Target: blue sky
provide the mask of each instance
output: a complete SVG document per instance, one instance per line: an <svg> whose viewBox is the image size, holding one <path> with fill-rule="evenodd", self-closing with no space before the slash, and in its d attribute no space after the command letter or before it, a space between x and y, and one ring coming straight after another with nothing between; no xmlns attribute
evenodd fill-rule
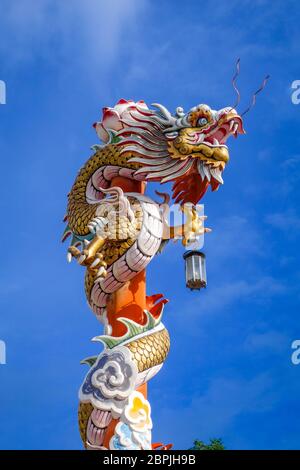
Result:
<svg viewBox="0 0 300 470"><path fill-rule="evenodd" d="M291 83L300 77L299 63L300 43L300 7L297 1L232 0L228 1L114 0L107 1L0 0L0 78L7 84L7 105L0 105L0 150L2 165L1 197L2 245L0 272L0 338L7 344L7 366L0 365L0 449L79 449L81 445L77 429L77 391L86 371L79 363L82 358L99 350L90 341L101 329L86 304L83 289L83 273L76 264L68 266L65 255L66 246L60 244L67 193L79 168L90 155L89 147L98 141L91 123L98 121L102 106L112 106L119 98L144 99L147 103L160 102L172 110L181 105L187 110L200 102L216 108L232 105L235 99L231 83L236 58L241 57L239 84L242 97L240 111L247 107L252 94L268 72L272 77L255 108L244 118L247 135L231 142L231 160L224 174L225 185L216 193L208 193L203 201L212 233L206 236L208 287L205 292L191 293L184 286L182 247L171 244L148 268L148 294L163 292L171 301L165 309L164 321L171 334L172 346L169 358L160 374L150 382L150 399L153 409L154 441L173 442L176 449L187 449L195 438L222 437L227 447L233 449L300 449L299 415L300 367L291 364L291 342L300 338L298 241L300 229L299 198L299 141L300 107L291 103Z"/></svg>

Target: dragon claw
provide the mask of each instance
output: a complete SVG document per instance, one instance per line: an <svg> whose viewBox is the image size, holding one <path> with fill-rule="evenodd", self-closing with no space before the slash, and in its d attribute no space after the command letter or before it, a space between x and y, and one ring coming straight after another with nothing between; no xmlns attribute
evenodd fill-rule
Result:
<svg viewBox="0 0 300 470"><path fill-rule="evenodd" d="M82 263L86 260L86 256L87 255L83 254L82 255L78 257L77 262L78 260L78 264L84 264Z"/></svg>
<svg viewBox="0 0 300 470"><path fill-rule="evenodd" d="M103 278L105 278L107 276L107 272L105 268L102 266L101 266L96 275L96 279Z"/></svg>
<svg viewBox="0 0 300 470"><path fill-rule="evenodd" d="M92 263L90 266L90 268L94 268L100 263L100 259L98 258L96 258Z"/></svg>
<svg viewBox="0 0 300 470"><path fill-rule="evenodd" d="M92 241L84 240L83 242L84 248L81 252L76 246L72 245L68 248L67 259L71 263L72 257L76 258L78 263L79 264L88 268L92 273L92 274L99 273L98 275L103 277L107 274L106 269L107 265L103 259L103 255L99 251L105 242L105 240L96 234Z"/></svg>
<svg viewBox="0 0 300 470"><path fill-rule="evenodd" d="M184 225L184 229L182 241L182 245L186 246L196 241L197 237L206 233L211 232L211 229L204 226L203 222L208 218L204 215L199 215L195 207L188 207L183 209L183 211L187 217L187 221Z"/></svg>
<svg viewBox="0 0 300 470"><path fill-rule="evenodd" d="M95 256L95 257L94 261L90 264L90 268L94 268L98 266L99 264L104 267L105 267L106 269L107 265L103 260L103 255L101 253L97 253Z"/></svg>
<svg viewBox="0 0 300 470"><path fill-rule="evenodd" d="M78 258L78 255L79 257L81 253L79 249L73 245L68 248L68 252L67 257L68 261L70 260L69 253L71 256L71 260L72 258L73 257Z"/></svg>

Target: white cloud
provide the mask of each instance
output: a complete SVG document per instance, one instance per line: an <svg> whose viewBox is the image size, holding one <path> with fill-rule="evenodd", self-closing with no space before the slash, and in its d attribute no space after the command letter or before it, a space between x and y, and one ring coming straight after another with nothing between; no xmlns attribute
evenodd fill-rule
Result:
<svg viewBox="0 0 300 470"><path fill-rule="evenodd" d="M182 402L177 410L173 405L172 409L166 407L161 410L160 415L160 434L165 438L174 439L176 449L176 440L187 446L191 446L194 439L198 438L206 440L212 437L218 437L223 436L233 424L234 419L244 413L248 413L263 412L271 408L276 400L276 398L272 392L273 383L271 378L266 374L262 374L250 379L243 379L226 377L214 378L210 383L206 391L198 396L194 395L190 400L187 406L182 409ZM169 422L172 422L172 429L170 430Z"/></svg>
<svg viewBox="0 0 300 470"><path fill-rule="evenodd" d="M280 166L281 171L280 178L277 184L278 188L277 194L278 192L283 197L292 196L292 201L295 200L295 193L299 187L299 182L300 178L298 169L300 161L300 155L295 154L289 157L282 162Z"/></svg>
<svg viewBox="0 0 300 470"><path fill-rule="evenodd" d="M261 150L260 150L257 155L258 160L263 162L265 161L269 161L271 159L274 152L275 151L271 148L265 148Z"/></svg>
<svg viewBox="0 0 300 470"><path fill-rule="evenodd" d="M287 287L281 282L271 277L264 277L239 279L235 279L230 282L223 282L219 284L210 284L206 291L195 298L181 304L181 315L177 316L173 319L176 329L184 331L190 338L198 338L200 333L203 332L203 322L204 318L210 321L213 315L224 321L224 317L230 316L232 323L237 318L242 309L249 310L249 303L254 311L258 305L263 305L264 308L274 301L274 297L282 295L287 292ZM248 301L248 307L244 306ZM255 313L253 313L253 319L255 319Z"/></svg>
<svg viewBox="0 0 300 470"><path fill-rule="evenodd" d="M201 299L202 310L203 314L220 313L233 304L240 301L244 301L251 298L252 303L256 301L260 302L273 296L285 292L285 287L282 283L271 277L264 277L252 282L250 279L244 280L243 279L221 284L222 285L211 286L204 300ZM198 311L196 315L200 315Z"/></svg>
<svg viewBox="0 0 300 470"><path fill-rule="evenodd" d="M260 351L267 352L281 353L286 346L289 345L289 340L285 335L280 332L276 331L268 331L261 333L252 333L246 338L244 346L247 351L250 352Z"/></svg>
<svg viewBox="0 0 300 470"><path fill-rule="evenodd" d="M265 221L270 225L275 228L285 232L289 232L292 236L295 232L299 232L300 228L300 217L294 210L290 209L284 212L278 212L271 214L267 215Z"/></svg>
<svg viewBox="0 0 300 470"><path fill-rule="evenodd" d="M146 0L112 0L108 2L104 0L74 0L70 1L48 0L22 0L16 1L2 0L0 24L2 35L0 50L2 61L14 66L19 63L41 57L50 60L60 61L67 60L83 61L84 65L93 68L101 64L112 64L116 59L124 37L134 35L134 26L146 3Z"/></svg>
<svg viewBox="0 0 300 470"><path fill-rule="evenodd" d="M219 220L217 222L213 227L213 231L211 234L207 235L205 241L211 252L210 256L215 259L218 263L232 261L237 259L239 262L246 257L250 263L251 261L251 256L264 256L266 253L261 233L258 231L255 219L245 214L243 215L230 215ZM208 218L206 225L210 226ZM210 249L212 245L214 249Z"/></svg>
<svg viewBox="0 0 300 470"><path fill-rule="evenodd" d="M293 171L298 169L300 161L300 155L293 155L293 156L288 158L282 162L281 167L288 171L288 172Z"/></svg>

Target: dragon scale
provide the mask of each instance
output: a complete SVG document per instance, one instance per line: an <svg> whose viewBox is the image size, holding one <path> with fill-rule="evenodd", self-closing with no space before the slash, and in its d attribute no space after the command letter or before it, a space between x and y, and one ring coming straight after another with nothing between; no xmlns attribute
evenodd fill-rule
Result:
<svg viewBox="0 0 300 470"><path fill-rule="evenodd" d="M64 239L71 235L71 243L68 249L68 260L76 259L85 269L85 291L88 303L97 318L104 326L104 334L93 338L104 345L103 351L97 356L90 357L82 361L90 366L79 392L80 401L78 415L80 433L85 448L102 450L107 449L127 450L151 449L151 410L146 393L146 384L161 368L169 352L170 342L169 335L161 320L166 299L160 294L145 297L143 272L152 259L161 249L165 241L175 238L182 238L183 245L188 246L191 240L209 230L203 227L203 218L197 214L196 205L209 187L215 190L223 183L222 174L229 159L226 141L229 136L243 133L242 119L233 108L226 108L216 111L203 104L196 106L187 113L178 107L174 116L163 105L155 104L151 109L142 101L121 100L112 108L103 108L103 120L94 124L97 134L104 144L94 146L94 153L80 170L69 194ZM186 216L186 221L175 227L170 227L166 217L166 208L171 196L159 193L165 198L160 204L142 193L146 182L172 182L172 197ZM139 294L140 306L136 299Z"/></svg>

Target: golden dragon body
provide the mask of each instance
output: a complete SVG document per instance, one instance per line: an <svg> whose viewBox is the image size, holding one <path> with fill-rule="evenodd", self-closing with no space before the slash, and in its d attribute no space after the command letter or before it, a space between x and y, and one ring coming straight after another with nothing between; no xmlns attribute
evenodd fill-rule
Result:
<svg viewBox="0 0 300 470"><path fill-rule="evenodd" d="M210 185L214 191L222 184L222 173L229 158L226 141L229 136L243 133L242 120L234 109L225 108L216 112L206 105L198 105L187 113L178 107L174 116L162 105L154 105L155 109L150 109L142 102L120 100L114 108L104 108L102 121L95 124L96 132L105 145L95 147L95 152L81 169L68 196L67 227L64 236L72 235L72 241L68 251L68 259L76 258L78 263L86 267L85 288L88 303L98 319L105 325L104 335L96 338L105 345L104 351L97 357L87 359L90 369L80 390L79 420L81 436L86 448L97 449L151 449L151 420L149 403L136 389L158 372L167 356L170 342L168 332L160 321L165 300L160 296L151 299L143 321L139 322L129 317L121 319L126 332L120 336L116 335L108 318L106 307L111 296L147 267L152 258L160 249L163 241L181 236L187 245L191 237L204 233L202 219L198 217L194 207ZM165 218L168 196L161 205L139 192L125 192L115 183L119 178L140 182L173 182L173 200L180 205L187 216L187 221L178 227L169 227ZM107 448L104 444L106 433L113 419L118 421Z"/></svg>

